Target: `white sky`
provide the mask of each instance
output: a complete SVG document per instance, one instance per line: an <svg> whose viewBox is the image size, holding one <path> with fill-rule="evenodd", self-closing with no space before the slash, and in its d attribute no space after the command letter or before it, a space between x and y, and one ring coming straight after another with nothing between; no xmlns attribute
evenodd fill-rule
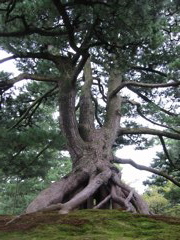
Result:
<svg viewBox="0 0 180 240"><path fill-rule="evenodd" d="M149 149L147 150L134 150L134 146L127 146L122 149L117 151L117 155L118 157L131 159L137 163L142 165L149 166L156 154L156 151L162 151L161 146L157 146ZM152 174L146 171L138 170L131 166L127 165L122 165L123 168L122 173L122 179L128 184L132 187L136 189L139 193L143 193L145 189L145 186L141 183L145 180L150 176L152 175ZM2 64L0 64L0 71L5 71L13 73L15 76L19 73L18 72L15 66L12 61L9 61ZM0 59L2 59L8 56L8 54L3 51L0 51Z"/></svg>
<svg viewBox="0 0 180 240"><path fill-rule="evenodd" d="M10 60L10 61L0 64L0 71L3 71L13 73L14 75L18 74L18 71L13 63L14 61L15 60ZM9 56L11 56L5 52L1 50L0 51L0 60Z"/></svg>
<svg viewBox="0 0 180 240"><path fill-rule="evenodd" d="M144 150L134 150L134 147L132 146L127 146L123 147L123 149L118 150L116 154L118 157L123 158L130 159L139 164L146 166L150 166L151 163L156 154L157 151L162 151L162 149L160 145ZM131 166L126 164L127 165L123 164L125 165L120 165L123 167L122 174L122 180L123 180L132 187L136 189L139 193L143 193L146 187L141 183L153 174L147 171L138 170Z"/></svg>

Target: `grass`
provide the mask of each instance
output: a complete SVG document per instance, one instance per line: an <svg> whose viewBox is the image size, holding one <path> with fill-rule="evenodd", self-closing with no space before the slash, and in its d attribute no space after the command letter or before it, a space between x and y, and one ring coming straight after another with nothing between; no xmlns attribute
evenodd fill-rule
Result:
<svg viewBox="0 0 180 240"><path fill-rule="evenodd" d="M116 210L82 210L78 211L75 211L67 215L60 215L56 212L28 214L18 219L8 225L4 224L12 218L12 216L0 216L0 239L5 240L78 240L131 240L135 239L142 240L180 240L180 218L176 218L160 216L151 217L140 215L136 215Z"/></svg>

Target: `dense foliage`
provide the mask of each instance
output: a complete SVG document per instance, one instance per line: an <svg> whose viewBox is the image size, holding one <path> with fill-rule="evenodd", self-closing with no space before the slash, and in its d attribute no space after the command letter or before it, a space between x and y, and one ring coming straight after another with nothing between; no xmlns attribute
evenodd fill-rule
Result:
<svg viewBox="0 0 180 240"><path fill-rule="evenodd" d="M147 189L143 196L148 203L151 211L156 214L161 214L169 216L176 216L174 217L180 216L180 191L179 187L173 185L173 184L169 182L164 186L152 186Z"/></svg>
<svg viewBox="0 0 180 240"><path fill-rule="evenodd" d="M65 142L63 138L59 133L59 129L57 127L57 106L53 103L53 99L57 97L55 95L52 100L50 97L42 98L41 101L36 103L35 100L40 98L46 90L48 93L50 88L47 84L41 85L35 82L32 82L17 88L14 92L10 91L3 95L1 105L0 140L1 171L0 178L0 214L17 214L22 212L35 197L35 196L52 182L58 180L65 175L71 170L71 164L69 159L62 154L60 150L63 149ZM19 118L18 123L19 121L18 127L16 127L17 122L17 118ZM29 109L30 105L33 108Z"/></svg>
<svg viewBox="0 0 180 240"><path fill-rule="evenodd" d="M167 142L165 152L157 152L156 156L152 163L151 162L151 167L158 169L162 169L163 171L168 173L169 175L174 176L178 181L180 178L180 167L179 163L180 155L180 142L178 141L170 140L172 141ZM160 176L153 174L149 179L144 182L145 185L149 185L149 186L153 185L160 186L165 186L167 182L167 179L165 179Z"/></svg>
<svg viewBox="0 0 180 240"><path fill-rule="evenodd" d="M165 214L173 216L180 216L180 188L176 186L173 185L172 182L167 181L167 179L161 177L154 174L153 174L149 179L144 182L144 184L149 186L147 190L144 195L145 198L149 204L150 208L154 213L159 214ZM163 171L168 173L170 175L177 179L180 179L180 170L179 166L180 152L179 142L173 140L169 141L167 145L166 154L163 152L158 152L155 159L153 161L151 165L151 167L158 169L163 169Z"/></svg>

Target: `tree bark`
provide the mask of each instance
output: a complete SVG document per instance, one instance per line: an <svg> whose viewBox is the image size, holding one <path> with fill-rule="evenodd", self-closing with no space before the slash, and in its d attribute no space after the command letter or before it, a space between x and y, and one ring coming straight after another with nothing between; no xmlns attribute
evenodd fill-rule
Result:
<svg viewBox="0 0 180 240"><path fill-rule="evenodd" d="M94 123L95 110L91 96L91 88L93 80L90 59L88 59L84 68L84 84L81 91L80 102L79 117L77 117L75 105L76 97L76 88L72 81L73 71L73 67L71 64L64 66L60 65L63 70L62 77L58 82L59 88L59 100L60 122L60 126L66 139L67 148L71 156L72 162L72 172L67 176L52 185L40 193L34 201L30 204L26 210L27 214L36 211L52 209L60 209L60 214L65 214L74 209L87 208L121 208L128 211L149 214L148 207L137 193L121 181L121 175L119 170L112 164L112 146L116 138L119 129L120 121L121 97L117 94L112 94L122 81L121 72L115 68L111 70L108 89L107 107L105 121L101 128L97 128Z"/></svg>

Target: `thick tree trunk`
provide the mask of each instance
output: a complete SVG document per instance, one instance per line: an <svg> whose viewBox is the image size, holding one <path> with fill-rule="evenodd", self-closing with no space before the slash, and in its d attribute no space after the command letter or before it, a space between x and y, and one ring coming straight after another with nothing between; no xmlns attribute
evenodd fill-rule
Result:
<svg viewBox="0 0 180 240"><path fill-rule="evenodd" d="M120 84L121 78L119 71L113 70L110 75L108 90L108 94L107 109L105 121L101 128L95 128L94 121L95 110L92 102L91 95L92 75L90 61L88 60L84 69L84 86L83 84L80 100L80 108L79 117L77 121L75 106L76 90L71 81L73 72L71 65L67 66L68 71L64 71L63 78L59 83L59 93L60 125L65 137L67 141L67 147L71 156L73 168L70 174L43 191L39 195L28 207L25 211L28 213L41 210L59 209L62 214L67 213L73 209L90 208L121 208L128 211L149 214L149 209L140 196L136 192L121 181L121 175L118 169L112 163L113 157L112 150L112 146L116 138L116 134L119 128L120 120L121 97L117 95L113 96L111 94L116 88Z"/></svg>

